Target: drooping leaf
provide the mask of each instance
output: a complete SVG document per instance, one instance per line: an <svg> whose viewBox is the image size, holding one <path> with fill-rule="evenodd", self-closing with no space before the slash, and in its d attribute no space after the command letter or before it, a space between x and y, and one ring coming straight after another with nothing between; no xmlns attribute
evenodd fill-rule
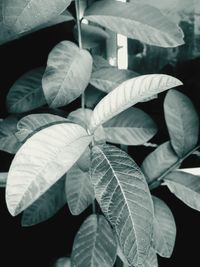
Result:
<svg viewBox="0 0 200 267"><path fill-rule="evenodd" d="M111 66L109 67L105 67L98 70L92 73L90 81L90 84L94 86L96 88L104 92L108 93L110 92L123 82L134 77L140 76L139 75L139 74L130 70L121 70Z"/></svg>
<svg viewBox="0 0 200 267"><path fill-rule="evenodd" d="M90 129L92 133L99 125L104 123L126 109L148 97L159 93L171 88L182 84L182 82L175 78L171 76L160 74L152 74L150 75L143 75L126 81L121 84L102 99L94 109L90 124Z"/></svg>
<svg viewBox="0 0 200 267"><path fill-rule="evenodd" d="M21 77L14 83L10 89L6 100L7 108L10 113L21 113L29 111L37 108L42 106L46 104L46 101L43 93L42 86L42 78L45 69L42 67L28 72Z"/></svg>
<svg viewBox="0 0 200 267"><path fill-rule="evenodd" d="M172 193L187 205L192 208L196 210L200 211L200 177L184 172L179 171L175 171L170 173L165 177L164 182Z"/></svg>
<svg viewBox="0 0 200 267"><path fill-rule="evenodd" d="M62 178L51 187L38 199L29 207L23 212L22 221L22 226L32 226L38 224L47 220L56 214L66 203L67 202L65 192L65 176Z"/></svg>
<svg viewBox="0 0 200 267"><path fill-rule="evenodd" d="M175 90L170 90L167 94L164 103L165 118L167 125L172 145L178 156L182 157L190 151L197 145L199 136L199 117L191 101L188 97L181 93Z"/></svg>
<svg viewBox="0 0 200 267"><path fill-rule="evenodd" d="M92 56L93 58L93 72L95 72L103 68L107 68L108 66L108 68L112 67L106 59L98 55L94 55Z"/></svg>
<svg viewBox="0 0 200 267"><path fill-rule="evenodd" d="M83 48L88 49L94 48L95 47L106 41L109 37L109 35L106 31L99 27L98 26L90 25L82 23L81 25L82 43ZM74 28L74 35L76 40L78 41L78 31L77 24Z"/></svg>
<svg viewBox="0 0 200 267"><path fill-rule="evenodd" d="M95 196L94 195L94 190L90 180L90 177L89 172L85 172L80 169L78 165L79 164L75 164L68 172L67 174L65 187L66 189L66 193L68 205L70 210L73 215L78 215L82 213L94 200Z"/></svg>
<svg viewBox="0 0 200 267"><path fill-rule="evenodd" d="M158 267L158 261L157 256L155 251L151 246L149 252L149 253L145 262L142 266L143 267Z"/></svg>
<svg viewBox="0 0 200 267"><path fill-rule="evenodd" d="M88 85L92 69L92 58L88 51L83 49L79 49L75 44L69 41L63 41L56 45L50 53L48 59L47 66L42 82L45 97L49 105L53 108L63 106L71 102L81 95L81 94L85 89Z"/></svg>
<svg viewBox="0 0 200 267"><path fill-rule="evenodd" d="M70 258L64 257L62 258L60 258L56 261L55 266L56 267L72 267Z"/></svg>
<svg viewBox="0 0 200 267"><path fill-rule="evenodd" d="M33 114L23 117L17 124L18 133L17 131L16 134L16 135L18 139L22 142L23 142L29 137L40 130L44 128L48 127L52 125L61 123L65 123L69 122L68 120L62 117L56 115L50 114L40 113L42 114Z"/></svg>
<svg viewBox="0 0 200 267"><path fill-rule="evenodd" d="M21 143L19 139L18 139L16 135L17 129L17 124L19 120L19 117L17 116L12 115L0 121L0 150L13 154L15 154L18 150L22 144Z"/></svg>
<svg viewBox="0 0 200 267"><path fill-rule="evenodd" d="M33 0L23 0L25 1L18 0L14 1L10 0L5 0L7 1L3 1L3 13L4 21L5 25L9 26L14 32L18 33L22 33L33 29L49 21L62 13L70 4L72 0L45 0L41 1Z"/></svg>
<svg viewBox="0 0 200 267"><path fill-rule="evenodd" d="M175 47L180 45L184 43L183 38L183 33L180 28L166 17L157 9L148 5L144 5L131 2L127 3L118 2L111 0L106 0L95 2L85 13L85 19L96 23L113 31L124 35L130 38L137 39L143 42L148 44L153 45L164 47Z"/></svg>
<svg viewBox="0 0 200 267"><path fill-rule="evenodd" d="M80 228L75 238L73 246L71 259L74 266L79 267L103 267L101 266L108 267L113 267L116 258L117 248L116 241L111 228L109 224L106 220L103 215L90 215L84 222Z"/></svg>
<svg viewBox="0 0 200 267"><path fill-rule="evenodd" d="M12 162L8 175L6 191L6 198L8 209L12 215L16 215L28 207L44 193L66 173L79 158L91 141L91 136L88 136L87 132L79 125L68 123L64 123L51 126L40 131L27 140L18 152Z"/></svg>
<svg viewBox="0 0 200 267"><path fill-rule="evenodd" d="M153 213L153 208L152 201L147 183L141 171L134 161L123 151L113 146L107 145L101 145L99 146L94 146L92 150L92 161L91 178L94 185L96 198L102 210L114 228L118 238L120 246L129 263L136 266L143 263L148 254L152 237Z"/></svg>
<svg viewBox="0 0 200 267"><path fill-rule="evenodd" d="M108 142L120 144L131 145L139 145L143 144L153 137L156 133L157 132L157 128L154 122L151 118L151 117L141 110L137 108L129 108L105 123L103 126L104 128L106 139Z"/></svg>
<svg viewBox="0 0 200 267"><path fill-rule="evenodd" d="M153 246L155 250L161 257L165 257L167 258L171 257L174 248L176 236L176 226L173 215L171 211L167 205L160 199L156 197L153 197L154 209L154 217L155 215L154 222L154 229L153 242Z"/></svg>
<svg viewBox="0 0 200 267"><path fill-rule="evenodd" d="M165 142L158 147L144 159L143 164L142 162L141 168L145 176L148 183L149 184L153 181L158 178L162 175L170 168L175 164L177 163L179 159L173 150L171 146L170 142Z"/></svg>

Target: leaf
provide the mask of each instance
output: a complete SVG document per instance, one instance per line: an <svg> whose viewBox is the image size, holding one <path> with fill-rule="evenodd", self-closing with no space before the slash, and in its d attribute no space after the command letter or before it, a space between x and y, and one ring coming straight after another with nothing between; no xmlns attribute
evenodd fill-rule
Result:
<svg viewBox="0 0 200 267"><path fill-rule="evenodd" d="M46 101L43 93L42 86L42 77L44 72L44 68L42 67L28 72L21 77L14 83L10 89L6 100L7 108L10 113L21 113L29 111L37 108L42 106L46 104Z"/></svg>
<svg viewBox="0 0 200 267"><path fill-rule="evenodd" d="M161 257L165 257L167 258L171 257L174 248L176 236L176 226L173 215L171 211L167 205L160 199L156 197L153 197L154 209L154 217L155 215L154 224L154 229L153 246L155 250Z"/></svg>
<svg viewBox="0 0 200 267"><path fill-rule="evenodd" d="M45 97L50 107L56 108L57 107L63 106L71 102L81 95L87 86L89 82L92 69L92 58L88 51L78 48L74 43L67 41L63 41L56 45L50 53L48 59L47 66L42 82Z"/></svg>
<svg viewBox="0 0 200 267"><path fill-rule="evenodd" d="M80 108L76 110L71 112L68 116L67 119L75 123L80 125L86 129L88 126L91 118L92 110L90 109L85 108L83 109L84 108Z"/></svg>
<svg viewBox="0 0 200 267"><path fill-rule="evenodd" d="M151 246L149 252L149 253L145 262L142 266L143 267L158 267L158 261L157 256L155 251Z"/></svg>
<svg viewBox="0 0 200 267"><path fill-rule="evenodd" d="M15 154L18 150L22 144L21 143L19 139L18 139L16 135L17 129L17 124L19 120L19 117L17 116L12 115L0 121L0 150L13 154Z"/></svg>
<svg viewBox="0 0 200 267"><path fill-rule="evenodd" d="M82 45L84 49L90 49L98 46L109 38L109 34L104 30L98 26L90 25L82 23L81 25L82 41ZM78 32L77 25L75 25L74 30L74 35L76 40L78 41Z"/></svg>
<svg viewBox="0 0 200 267"><path fill-rule="evenodd" d="M17 124L18 133L17 131L16 134L16 135L18 139L22 142L24 142L27 138L44 128L51 126L55 124L65 123L69 122L68 120L62 117L56 115L50 114L40 113L42 114L33 114L23 117Z"/></svg>
<svg viewBox="0 0 200 267"><path fill-rule="evenodd" d="M164 91L171 88L183 84L179 80L171 76L160 74L151 74L149 75L143 75L126 81L121 84L102 99L94 109L90 124L90 131L92 132L100 125L104 123L126 109L148 97Z"/></svg>
<svg viewBox="0 0 200 267"><path fill-rule="evenodd" d="M149 184L153 181L158 178L162 175L170 168L175 164L176 164L179 160L177 156L174 152L169 141L160 145L151 153L145 158L141 166L141 168L145 176L148 183Z"/></svg>
<svg viewBox="0 0 200 267"><path fill-rule="evenodd" d="M77 267L103 267L101 266L108 267L113 267L116 258L116 254L117 250L116 241L111 228L109 224L106 220L103 215L90 215L84 222L81 226L75 238L73 246L71 259L73 264Z"/></svg>
<svg viewBox="0 0 200 267"><path fill-rule="evenodd" d="M157 128L154 122L151 118L151 117L141 110L137 108L129 108L105 123L103 126L104 128L106 139L108 142L127 145L139 145L143 144L153 137L156 133L157 132Z"/></svg>
<svg viewBox="0 0 200 267"><path fill-rule="evenodd" d="M9 26L15 33L20 33L31 30L45 23L54 18L63 12L70 4L72 0L45 0L41 1L31 0L23 0L25 1L17 0L14 2L11 0L7 0L3 2L3 13L4 21L5 25Z"/></svg>
<svg viewBox="0 0 200 267"><path fill-rule="evenodd" d="M176 24L172 22L166 17L157 9L148 5L144 5L131 2L132 3L124 3L118 2L111 0L106 0L95 2L85 13L85 19L91 21L109 29L113 31L134 39L138 39L140 41L150 45L154 45L164 47L175 47L183 44L183 32Z"/></svg>
<svg viewBox="0 0 200 267"><path fill-rule="evenodd" d="M199 136L199 117L191 101L188 97L181 93L175 90L170 90L167 94L164 102L164 106L165 118L167 125L172 145L175 151L179 157L183 157L185 155L190 151L197 145Z"/></svg>
<svg viewBox="0 0 200 267"><path fill-rule="evenodd" d="M164 182L172 193L187 205L192 208L198 211L200 211L200 177L187 173L179 171L175 171L170 173L165 177Z"/></svg>
<svg viewBox="0 0 200 267"><path fill-rule="evenodd" d="M12 162L8 175L6 194L6 200L9 212L14 216L18 214L29 206L44 193L66 173L79 158L91 141L91 136L88 136L85 130L81 126L69 123L64 124L59 124L51 126L40 131L27 140L18 152Z"/></svg>
<svg viewBox="0 0 200 267"><path fill-rule="evenodd" d="M85 91L85 104L87 108L94 109L94 108L100 101L105 95L105 93L95 88L91 85L89 85Z"/></svg>
<svg viewBox="0 0 200 267"><path fill-rule="evenodd" d="M55 266L56 267L72 267L70 258L64 257L62 258L60 258L56 261Z"/></svg>
<svg viewBox="0 0 200 267"><path fill-rule="evenodd" d="M96 88L104 92L108 93L110 92L119 85L123 82L134 77L139 76L139 74L130 70L120 70L114 67L104 67L106 68L102 68L92 73L90 84L94 86Z"/></svg>
<svg viewBox="0 0 200 267"><path fill-rule="evenodd" d="M91 178L94 186L96 198L102 210L112 225L118 237L120 246L129 263L136 266L142 264L147 256L149 250L152 237L153 213L153 208L152 201L147 183L141 171L134 161L123 151L113 146L107 145L103 145L99 146L94 146L92 150L92 161Z"/></svg>
<svg viewBox="0 0 200 267"><path fill-rule="evenodd" d="M94 191L93 187L89 178L89 172L85 172L80 169L78 165L79 164L75 164L68 172L67 174L65 187L66 189L66 193L68 205L70 210L73 215L78 215L82 213L94 200Z"/></svg>
<svg viewBox="0 0 200 267"><path fill-rule="evenodd" d="M105 68L109 67L108 68L112 67L106 59L98 55L92 55L93 59L93 72L95 72L101 69L101 68Z"/></svg>
<svg viewBox="0 0 200 267"><path fill-rule="evenodd" d="M47 220L55 215L66 203L67 202L64 187L65 189L65 176L59 180L38 199L29 207L23 212L22 221L22 226L32 226L38 224Z"/></svg>

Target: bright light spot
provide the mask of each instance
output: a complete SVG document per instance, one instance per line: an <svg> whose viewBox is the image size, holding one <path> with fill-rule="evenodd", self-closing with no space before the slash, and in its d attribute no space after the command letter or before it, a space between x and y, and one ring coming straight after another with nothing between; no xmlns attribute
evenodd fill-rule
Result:
<svg viewBox="0 0 200 267"><path fill-rule="evenodd" d="M117 41L118 49L117 62L118 60L117 64L119 69L127 69L128 67L128 52L127 41L127 37L124 36L120 34L117 34Z"/></svg>
<svg viewBox="0 0 200 267"><path fill-rule="evenodd" d="M86 19L82 19L81 23L82 22L84 24L89 24L88 20Z"/></svg>
<svg viewBox="0 0 200 267"><path fill-rule="evenodd" d="M110 56L108 60L110 65L112 66L116 66L116 58L111 57Z"/></svg>

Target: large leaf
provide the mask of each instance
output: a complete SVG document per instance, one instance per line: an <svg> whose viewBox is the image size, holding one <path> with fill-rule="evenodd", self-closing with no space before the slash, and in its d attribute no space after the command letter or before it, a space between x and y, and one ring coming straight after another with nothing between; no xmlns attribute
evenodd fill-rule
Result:
<svg viewBox="0 0 200 267"><path fill-rule="evenodd" d="M45 96L48 103L51 107L58 107L63 106L71 102L81 95L81 94L85 89L88 85L92 69L92 58L88 51L78 48L74 43L67 41L63 41L56 45L50 53L48 58L47 67L45 73L43 77L42 83Z"/></svg>
<svg viewBox="0 0 200 267"><path fill-rule="evenodd" d="M139 76L139 74L134 72L130 70L120 70L114 67L110 67L105 67L93 72L91 77L90 84L91 84L98 89L104 92L108 93L110 92L119 85L123 82L134 77Z"/></svg>
<svg viewBox="0 0 200 267"><path fill-rule="evenodd" d="M137 266L144 262L148 254L152 237L153 213L153 208L152 201L148 186L144 177L138 166L136 164L125 152L113 146L107 145L102 145L100 146L94 146L92 150L92 163L91 178L94 185L96 198L102 210L109 220L114 228L117 234L120 246L129 263Z"/></svg>
<svg viewBox="0 0 200 267"><path fill-rule="evenodd" d="M18 0L13 1L11 0L3 1L3 11L4 21L5 25L9 26L15 33L20 33L31 30L45 23L54 18L63 12L70 4L72 0L22 0L24 1Z"/></svg>
<svg viewBox="0 0 200 267"><path fill-rule="evenodd" d="M65 176L64 176L49 189L38 199L29 207L23 212L22 221L22 226L30 226L38 224L47 220L56 214L66 203L67 202L65 192Z"/></svg>
<svg viewBox="0 0 200 267"><path fill-rule="evenodd" d="M69 123L67 124L64 123L51 126L40 131L27 140L25 144L20 149L12 162L8 175L6 191L6 198L8 209L12 215L16 215L28 207L55 183L67 172L78 159L91 141L91 136L88 136L87 132L79 125Z"/></svg>
<svg viewBox="0 0 200 267"><path fill-rule="evenodd" d="M145 262L142 266L143 267L158 267L158 261L157 256L155 250L151 247L149 251L149 253Z"/></svg>
<svg viewBox="0 0 200 267"><path fill-rule="evenodd" d="M25 74L16 81L12 86L7 96L7 108L10 113L21 113L29 111L37 108L42 106L46 104L46 101L43 93L42 86L42 77L44 73L45 68L38 68L36 69L31 71Z"/></svg>
<svg viewBox="0 0 200 267"><path fill-rule="evenodd" d="M137 108L130 108L116 116L112 119L107 122L103 125L105 133L106 139L108 142L120 144L131 145L139 145L143 144L153 137L156 133L157 132L157 128L151 117L141 110Z"/></svg>
<svg viewBox="0 0 200 267"><path fill-rule="evenodd" d="M172 254L174 248L176 236L176 226L173 215L171 211L167 205L160 199L156 197L153 197L154 209L154 217L155 215L154 222L154 231L153 242L153 246L156 251L161 257L165 257L169 258Z"/></svg>
<svg viewBox="0 0 200 267"><path fill-rule="evenodd" d="M116 241L111 228L109 224L106 220L103 215L90 215L84 222L80 228L75 238L73 246L71 259L74 266L79 267L113 267L116 257L117 248Z"/></svg>
<svg viewBox="0 0 200 267"><path fill-rule="evenodd" d="M149 184L158 178L162 175L175 164L177 163L179 159L173 150L171 146L170 142L165 142L157 148L145 158L141 166L141 168Z"/></svg>
<svg viewBox="0 0 200 267"><path fill-rule="evenodd" d="M178 156L182 157L190 151L197 145L199 136L199 117L191 101L188 97L181 93L175 90L170 90L167 94L164 103L165 118L171 140L172 145Z"/></svg>
<svg viewBox="0 0 200 267"><path fill-rule="evenodd" d="M164 184L169 188L172 193L187 205L192 208L197 210L200 211L200 177L187 173L179 171L175 171L170 173L166 176L164 180Z"/></svg>
<svg viewBox="0 0 200 267"><path fill-rule="evenodd" d="M172 22L166 17L157 9L153 7L147 5L143 5L131 2L132 3L124 3L118 2L111 0L105 0L96 2L87 10L86 9L85 18L88 20L99 24L113 31L124 35L130 38L137 39L143 42L148 44L153 45L164 47L175 47L184 43L183 38L183 34L180 28L176 24Z"/></svg>
<svg viewBox="0 0 200 267"><path fill-rule="evenodd" d="M99 103L94 109L90 124L90 129L92 133L95 129L99 126L126 109L148 97L164 91L171 88L182 84L182 82L175 78L171 76L160 74L152 74L150 75L143 75L126 81L121 84L102 99Z"/></svg>
<svg viewBox="0 0 200 267"><path fill-rule="evenodd" d="M90 177L89 172L85 172L80 169L78 165L79 164L75 164L68 172L67 174L65 187L66 189L66 193L68 205L70 210L73 215L78 215L84 211L94 200L94 190L90 180Z"/></svg>
<svg viewBox="0 0 200 267"><path fill-rule="evenodd" d="M21 144L20 140L18 139L16 135L17 129L17 124L19 120L19 117L15 116L10 116L5 119L1 121L0 122L0 150L13 154L15 154L18 150L20 148Z"/></svg>

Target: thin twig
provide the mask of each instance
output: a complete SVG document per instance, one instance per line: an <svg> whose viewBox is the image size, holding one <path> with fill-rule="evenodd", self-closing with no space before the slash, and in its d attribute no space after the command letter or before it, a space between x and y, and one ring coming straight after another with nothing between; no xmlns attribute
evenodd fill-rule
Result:
<svg viewBox="0 0 200 267"><path fill-rule="evenodd" d="M76 17L78 32L78 40L79 48L82 49L82 40L81 29L80 14L80 3L79 1L81 0L75 0Z"/></svg>

